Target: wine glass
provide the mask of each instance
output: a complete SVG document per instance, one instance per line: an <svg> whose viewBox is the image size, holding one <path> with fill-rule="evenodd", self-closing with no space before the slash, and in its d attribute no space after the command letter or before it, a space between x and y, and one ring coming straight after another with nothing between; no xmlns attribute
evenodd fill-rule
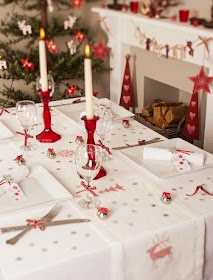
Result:
<svg viewBox="0 0 213 280"><path fill-rule="evenodd" d="M96 145L86 144L87 145L79 146L77 149L75 156L75 163L77 171L80 177L84 179L85 180L87 185L86 189L87 193L87 197L86 198L79 201L79 205L83 208L92 209L92 208L96 208L101 204L100 200L95 197L95 189L93 193L93 191L90 185L91 180L96 177L96 176L100 170L102 161L102 148Z"/></svg>
<svg viewBox="0 0 213 280"><path fill-rule="evenodd" d="M99 137L101 141L100 142L103 149L103 153L102 151L103 157L103 161L110 159L112 156L110 152L109 153L109 148L105 147L105 140L107 136L110 132L111 131L114 119L114 118L110 110L103 106L99 106L97 110L95 112L95 116L96 114L99 118L96 125L96 133Z"/></svg>
<svg viewBox="0 0 213 280"><path fill-rule="evenodd" d="M28 132L31 127L36 120L37 116L37 112L35 103L32 101L28 100L24 100L16 103L16 117L23 128L24 132L24 145L20 146L21 150L25 151L34 150L36 146L29 143L28 140L29 136Z"/></svg>

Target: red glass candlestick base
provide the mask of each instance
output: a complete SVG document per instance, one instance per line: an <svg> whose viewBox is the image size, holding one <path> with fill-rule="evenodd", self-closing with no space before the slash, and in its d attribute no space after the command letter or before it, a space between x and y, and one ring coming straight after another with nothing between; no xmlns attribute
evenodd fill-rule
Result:
<svg viewBox="0 0 213 280"><path fill-rule="evenodd" d="M88 137L87 140L87 144L90 144L95 145L94 137L94 133L96 128L96 123L99 118L98 116L94 116L93 119L88 119L86 118L88 117L84 116L81 118L84 122ZM107 174L105 169L102 166L99 172L93 180L95 180L103 177Z"/></svg>
<svg viewBox="0 0 213 280"><path fill-rule="evenodd" d="M41 142L44 143L52 143L57 141L62 138L61 137L60 135L54 132L51 128L51 115L49 107L50 95L51 90L47 90L49 91L40 92L43 104L43 113L44 129L41 133L36 136L36 139Z"/></svg>

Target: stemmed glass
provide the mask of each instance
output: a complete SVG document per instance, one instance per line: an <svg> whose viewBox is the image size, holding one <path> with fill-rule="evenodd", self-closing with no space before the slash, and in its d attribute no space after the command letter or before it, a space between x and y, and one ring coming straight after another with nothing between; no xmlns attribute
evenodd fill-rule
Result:
<svg viewBox="0 0 213 280"><path fill-rule="evenodd" d="M21 126L23 127L25 139L24 140L24 145L20 146L21 150L26 151L27 151L35 149L36 146L29 143L28 142L29 135L28 132L31 127L36 120L37 116L37 112L35 103L33 101L27 100L23 100L25 101L21 101L17 102L16 107L16 117L18 120Z"/></svg>
<svg viewBox="0 0 213 280"><path fill-rule="evenodd" d="M92 193L92 188L90 187L90 183L92 179L96 177L96 176L100 170L102 162L102 150L99 146L95 145L87 144L86 145L78 147L75 156L75 163L77 171L80 177L84 179L86 182L87 186L86 190L87 192L87 196L86 198L79 201L79 205L83 208L92 209L92 208L96 208L101 204L100 200L95 197Z"/></svg>
<svg viewBox="0 0 213 280"><path fill-rule="evenodd" d="M96 114L99 118L96 125L96 133L99 137L100 138L103 149L103 153L102 151L103 157L103 161L110 159L112 157L110 153L106 150L109 150L105 148L105 140L107 136L110 132L111 131L114 119L114 118L110 110L103 106L98 106L97 110L95 112L95 116Z"/></svg>

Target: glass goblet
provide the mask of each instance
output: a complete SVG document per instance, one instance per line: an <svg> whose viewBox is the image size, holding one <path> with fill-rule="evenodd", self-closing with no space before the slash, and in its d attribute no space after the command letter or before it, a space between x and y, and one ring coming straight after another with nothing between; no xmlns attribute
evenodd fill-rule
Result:
<svg viewBox="0 0 213 280"><path fill-rule="evenodd" d="M23 127L25 139L24 141L24 145L20 146L21 150L25 151L34 150L36 146L29 143L28 140L29 136L28 132L31 127L36 120L37 116L37 112L35 103L32 101L28 100L25 100L17 102L16 107L16 117L18 120L21 126Z"/></svg>
<svg viewBox="0 0 213 280"><path fill-rule="evenodd" d="M112 156L109 152L108 148L105 147L105 140L107 136L110 132L111 131L114 119L114 118L110 110L102 106L99 106L95 113L99 118L96 125L96 133L99 137L101 141L101 144L103 148L102 157L103 155L103 161L105 161L111 158Z"/></svg>
<svg viewBox="0 0 213 280"><path fill-rule="evenodd" d="M102 161L102 148L96 145L86 144L86 145L78 147L75 156L75 163L76 169L80 177L84 179L85 180L87 185L86 189L87 193L87 197L86 198L79 201L79 205L83 208L91 209L96 208L100 205L101 201L94 196L95 192L93 192L90 186L91 180L94 179L100 170Z"/></svg>

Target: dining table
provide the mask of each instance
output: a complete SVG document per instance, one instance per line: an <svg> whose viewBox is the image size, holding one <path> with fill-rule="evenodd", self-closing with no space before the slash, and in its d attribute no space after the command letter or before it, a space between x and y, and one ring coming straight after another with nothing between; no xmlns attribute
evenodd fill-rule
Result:
<svg viewBox="0 0 213 280"><path fill-rule="evenodd" d="M4 136L0 127L0 175L6 175L2 170L12 171L17 168L22 168L13 161L21 154L26 161L24 166L30 173L18 184L26 196L26 200L17 202L10 200L4 192L0 193L0 228L18 225L26 225L28 219L37 220L44 216L55 204L63 206L53 221L69 219L89 219L89 222L46 227L42 230L38 227L33 228L14 245L5 242L19 232L15 231L0 234L0 280L42 280L46 279L77 280L172 280L213 280L213 161L206 166L181 174L177 174L164 178L157 176L145 167L132 158L139 158L143 145L119 150L119 147L133 145L143 140L158 139L160 145L167 143L168 139L136 121L130 113L116 104L112 105L123 113L115 118L110 134L106 138L105 145L111 149L111 158L101 163L107 172L106 176L91 182L91 187L101 202L101 207L108 209L109 213L105 219L101 219L96 209L84 209L79 206L78 202L80 198L85 197L86 191L76 170L75 161L75 153L79 144L76 140L76 136L82 136L85 144L87 140L86 130L79 114L79 121L76 121L76 113L72 119L72 113L79 104L73 103L72 99L51 101L52 128L61 135L61 139L54 143L42 143L37 141L35 136L43 130L42 104L37 104L37 120L28 133L33 137L29 139L36 147L34 151L21 151L20 147L23 142L22 128L16 118L15 113L15 108L8 108L0 117L0 123L9 130L11 134L8 138ZM172 199L170 203L163 203L162 193L170 193ZM192 197L186 194L192 194L197 187L204 185L208 193L198 190ZM48 155L48 149L54 149L56 156L51 159ZM121 120L128 119L131 126L125 128ZM204 153L211 159L211 155L200 149ZM86 105L82 99L81 108ZM132 149L132 155L127 153ZM98 141L97 134L94 141Z"/></svg>

